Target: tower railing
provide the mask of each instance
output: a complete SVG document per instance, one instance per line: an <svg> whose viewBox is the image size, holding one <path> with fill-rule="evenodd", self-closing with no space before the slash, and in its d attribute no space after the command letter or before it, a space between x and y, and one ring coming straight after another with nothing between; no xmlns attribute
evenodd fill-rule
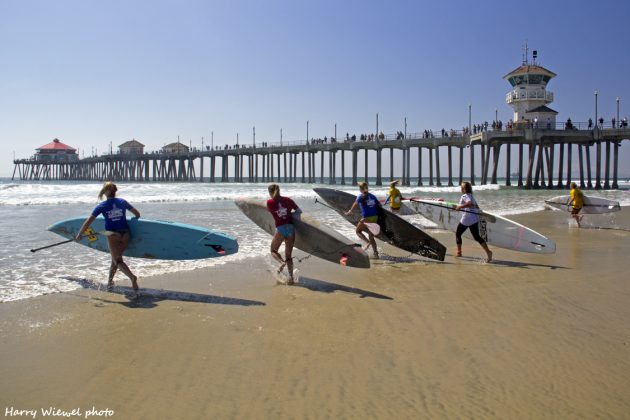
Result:
<svg viewBox="0 0 630 420"><path fill-rule="evenodd" d="M506 102L509 104L515 101L526 100L544 100L548 102L553 102L554 98L554 93L547 91L540 91L542 90L530 91L524 90L522 91L518 90L514 90L506 94Z"/></svg>

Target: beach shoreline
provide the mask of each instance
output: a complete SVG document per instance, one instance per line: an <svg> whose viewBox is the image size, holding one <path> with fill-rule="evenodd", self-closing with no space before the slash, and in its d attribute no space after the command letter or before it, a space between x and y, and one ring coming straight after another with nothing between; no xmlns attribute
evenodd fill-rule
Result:
<svg viewBox="0 0 630 420"><path fill-rule="evenodd" d="M122 295L86 288L0 304L0 335L2 341L0 409L37 410L48 407L113 410L112 418L541 418L623 418L630 412L630 360L627 356L630 345L630 290L623 262L630 252L630 231L617 229L579 229L569 226L568 215L558 211L545 211L509 217L557 241L556 255L526 254L493 247L495 263L483 264L484 250L471 240L464 239L464 258L454 258L454 234L435 232L435 237L449 248L444 264L420 258L382 247L388 258L374 262L370 270L348 269L309 257L296 264L300 277L297 287L278 285L269 259L258 257L220 266L141 279L141 287L155 291L134 303ZM614 215L614 225L630 229L630 207ZM584 220L587 227L603 219L588 215Z"/></svg>

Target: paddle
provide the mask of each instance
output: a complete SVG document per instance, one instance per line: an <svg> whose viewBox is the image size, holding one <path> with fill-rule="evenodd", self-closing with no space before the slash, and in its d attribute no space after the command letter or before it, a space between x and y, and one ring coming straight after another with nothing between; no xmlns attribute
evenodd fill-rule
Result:
<svg viewBox="0 0 630 420"><path fill-rule="evenodd" d="M477 211L473 211L464 209L456 209L452 207L445 205L434 203L429 202L412 198L409 200L411 201L431 205L437 207L445 208L451 210L475 214L485 219L491 223L496 223L496 217L493 216L486 213L481 210Z"/></svg>
<svg viewBox="0 0 630 420"><path fill-rule="evenodd" d="M71 238L73 239L70 239L55 243L41 247L33 249L30 249L30 252L36 252L45 249L65 244L75 241L75 238ZM88 235L85 235L80 238L82 239L86 237L99 234L106 236L108 236L114 232L106 231L100 231L98 232L94 232Z"/></svg>
<svg viewBox="0 0 630 420"><path fill-rule="evenodd" d="M364 222L364 224L373 235L377 236L379 235L381 230L380 226L376 223L372 223ZM328 205L327 204L317 200L317 198L316 197L315 202L320 204L333 210L337 212L338 211L334 208Z"/></svg>

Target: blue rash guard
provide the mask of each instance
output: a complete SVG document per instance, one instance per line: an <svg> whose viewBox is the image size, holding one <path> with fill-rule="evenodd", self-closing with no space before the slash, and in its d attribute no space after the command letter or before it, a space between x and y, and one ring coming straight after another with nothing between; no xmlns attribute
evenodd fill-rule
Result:
<svg viewBox="0 0 630 420"><path fill-rule="evenodd" d="M97 217L98 215L103 214L105 221L105 229L109 231L123 231L129 229L126 218L126 210L132 209L132 207L126 200L118 198L109 198L98 205L92 212L92 216Z"/></svg>
<svg viewBox="0 0 630 420"><path fill-rule="evenodd" d="M359 194L355 201L359 204L361 212L363 218L373 217L378 216L378 200L375 196L370 193L368 193L364 199L363 194Z"/></svg>

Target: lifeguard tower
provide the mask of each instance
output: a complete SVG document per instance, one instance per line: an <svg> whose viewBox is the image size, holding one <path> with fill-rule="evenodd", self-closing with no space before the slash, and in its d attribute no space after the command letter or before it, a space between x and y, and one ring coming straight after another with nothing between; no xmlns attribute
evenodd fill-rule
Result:
<svg viewBox="0 0 630 420"><path fill-rule="evenodd" d="M526 128L555 129L556 117L558 112L546 106L554 101L554 94L546 89L547 84L556 74L541 66L537 62L537 50L532 50L532 63L529 63L527 45L524 46L523 64L503 77L512 85L512 90L506 94L506 101L514 110L513 123L516 128Z"/></svg>

